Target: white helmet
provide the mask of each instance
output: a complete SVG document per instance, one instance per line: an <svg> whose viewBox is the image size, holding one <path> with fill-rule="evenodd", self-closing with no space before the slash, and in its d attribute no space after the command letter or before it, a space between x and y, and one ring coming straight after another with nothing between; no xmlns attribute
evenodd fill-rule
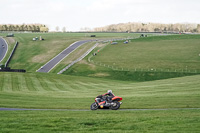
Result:
<svg viewBox="0 0 200 133"><path fill-rule="evenodd" d="M112 93L112 90L108 90L107 93Z"/></svg>

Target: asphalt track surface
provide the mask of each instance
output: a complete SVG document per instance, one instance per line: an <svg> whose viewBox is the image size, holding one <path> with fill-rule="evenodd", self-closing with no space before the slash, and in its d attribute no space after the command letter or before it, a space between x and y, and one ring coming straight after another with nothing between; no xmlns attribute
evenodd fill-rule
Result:
<svg viewBox="0 0 200 133"><path fill-rule="evenodd" d="M60 62L72 52L80 46L86 43L92 41L90 40L84 40L82 41L78 41L72 44L68 47L65 49L60 53L52 59L39 69L38 68L37 72L41 72L48 73L52 69Z"/></svg>
<svg viewBox="0 0 200 133"><path fill-rule="evenodd" d="M3 60L7 52L8 48L7 42L2 38L0 36L0 62Z"/></svg>
<svg viewBox="0 0 200 133"><path fill-rule="evenodd" d="M89 109L34 109L18 108L0 108L0 111L93 111ZM166 108L164 109L118 109L118 111L162 111L177 110L200 110L200 108ZM105 110L111 110L109 109L99 109L96 111Z"/></svg>

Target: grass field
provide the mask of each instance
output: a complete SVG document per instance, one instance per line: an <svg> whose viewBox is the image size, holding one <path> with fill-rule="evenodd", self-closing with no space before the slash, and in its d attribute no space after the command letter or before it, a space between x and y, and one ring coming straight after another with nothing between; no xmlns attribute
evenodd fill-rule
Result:
<svg viewBox="0 0 200 133"><path fill-rule="evenodd" d="M167 111L80 111L19 111L0 111L0 126L1 124L0 132L28 132L32 133L39 132L79 132L83 133L94 132L100 133L104 132L109 133L113 132L118 133L132 133L134 132L139 133L144 132L153 133L157 132L172 133L197 133L200 131L199 127L200 119L199 110L171 110Z"/></svg>
<svg viewBox="0 0 200 133"><path fill-rule="evenodd" d="M157 69L178 69L176 70L182 69L195 70L199 70L200 62L199 52L200 46L200 35L174 35L170 36L156 36L145 38L141 38L133 40L131 40L131 42L127 44L123 44L123 42L119 42L119 44L115 45L109 45L100 52L99 51L98 56L95 56L91 59L97 62L115 67L133 70L135 68L139 68L146 69L150 68Z"/></svg>
<svg viewBox="0 0 200 133"><path fill-rule="evenodd" d="M178 78L155 81L141 82L136 83L132 82L100 79L73 76L36 73L0 73L0 84L1 88L0 95L0 107L43 109L86 109L87 111L41 111L37 110L33 111L0 111L0 132L85 132L161 132L186 132L195 133L199 132L200 115L199 117L200 110L191 109L182 110L182 108L200 108L200 83L199 85L200 76L190 76ZM123 97L121 108L124 109L128 108L139 109L145 108L148 109L172 109L172 110L154 110L132 111L112 111L108 110L96 111L90 111L89 110L90 105L94 100L97 95L105 93L108 88L113 90L115 94ZM179 108L179 110L173 110L174 108Z"/></svg>
<svg viewBox="0 0 200 133"><path fill-rule="evenodd" d="M20 69L25 69L28 71L34 72L39 68L46 63L55 56L68 46L76 41L82 40L95 39L116 38L137 37L141 34L115 33L96 33L95 32L96 38L91 38L90 35L95 33L17 33L16 32L14 39L19 42L19 45L12 60L9 65L11 68ZM33 37L38 37L38 39L41 36L46 40L42 41L32 41ZM0 36L6 36L6 33L0 33Z"/></svg>
<svg viewBox="0 0 200 133"><path fill-rule="evenodd" d="M53 108L57 109L61 108L66 109L89 109L91 104L96 96L100 94L104 94L108 89L112 89L115 95L123 97L124 104L122 104L121 108L133 108L131 109L139 108L137 109L144 108L193 108L200 107L200 88L200 83L199 85L200 76L190 76L179 78L169 79L156 81L146 82L140 82L136 83L132 82L111 80L90 78L74 76L58 75L53 74L33 73L0 73L0 107L30 108Z"/></svg>
<svg viewBox="0 0 200 133"><path fill-rule="evenodd" d="M15 40L19 41L19 46L10 64L11 68L17 68L26 69L28 73L16 73L0 72L0 107L11 108L50 109L84 109L87 111L57 111L53 110L17 111L0 111L0 132L98 132L176 132L190 132L195 133L199 132L200 118L200 110L191 108L200 108L200 85L199 83L200 77L199 73L189 72L189 70L198 70L200 60L198 56L199 43L200 35L194 35L150 37L133 40L128 44L124 44L120 40L117 45L100 44L93 52L101 49L99 53L91 58L94 62L100 62L107 65L114 65L126 69L143 68L143 71L132 71L116 70L93 63L87 61L90 54L83 60L72 67L63 74L59 75L55 74L77 57L94 44L90 43L80 47L73 53L63 60L58 66L53 69L51 73L36 73L35 70L44 64L58 53L75 41L80 40L90 39L89 34L81 33L48 33L43 34L33 33L22 34L15 34ZM108 89L112 89L115 95L123 97L121 109L170 109L168 110L156 110L114 111L108 110L94 111L90 111L90 106L96 96L105 93ZM97 33L97 39L110 38L119 38L132 36L132 34ZM186 64L188 71L179 72L145 71L144 68L162 69L181 68L185 69ZM41 35L45 40L43 41L32 41L32 38Z"/></svg>
<svg viewBox="0 0 200 133"><path fill-rule="evenodd" d="M118 44L114 45L107 44L103 48L96 48L95 52L100 49L100 52L97 52L97 56L88 57L92 61L89 63L85 63L89 61L86 58L84 63L77 64L64 74L85 76L94 77L99 77L112 79L123 80L142 81L163 79L170 78L199 74L200 72L199 65L200 67L200 58L199 54L200 44L200 35L172 35L170 36L154 36L145 38L141 38L132 40L128 44L124 44L123 41L119 41Z"/></svg>

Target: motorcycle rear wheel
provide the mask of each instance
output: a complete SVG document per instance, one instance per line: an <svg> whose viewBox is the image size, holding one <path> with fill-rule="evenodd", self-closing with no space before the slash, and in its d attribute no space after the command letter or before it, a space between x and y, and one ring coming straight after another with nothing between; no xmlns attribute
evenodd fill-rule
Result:
<svg viewBox="0 0 200 133"><path fill-rule="evenodd" d="M120 103L117 101L113 101L113 106L112 104L110 108L113 110L116 110L120 108Z"/></svg>
<svg viewBox="0 0 200 133"><path fill-rule="evenodd" d="M94 102L95 103L92 103L90 108L92 109L90 110L97 110L98 108L98 106L96 102Z"/></svg>

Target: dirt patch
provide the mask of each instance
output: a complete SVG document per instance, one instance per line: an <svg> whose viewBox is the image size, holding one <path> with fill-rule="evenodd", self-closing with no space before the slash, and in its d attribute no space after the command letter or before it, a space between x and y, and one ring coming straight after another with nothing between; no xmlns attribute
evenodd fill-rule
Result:
<svg viewBox="0 0 200 133"><path fill-rule="evenodd" d="M79 64L84 64L88 65L91 69L92 70L96 70L96 66L94 64L90 63L89 64L86 60L82 60L77 63Z"/></svg>
<svg viewBox="0 0 200 133"><path fill-rule="evenodd" d="M105 43L101 43L97 45L97 48L101 48L109 44Z"/></svg>
<svg viewBox="0 0 200 133"><path fill-rule="evenodd" d="M87 76L98 77L107 77L111 75L107 73L94 73L96 74L91 74Z"/></svg>
<svg viewBox="0 0 200 133"><path fill-rule="evenodd" d="M44 54L46 55L37 55L32 58L32 62L35 63L45 63L47 60L48 57L49 59L48 55Z"/></svg>
<svg viewBox="0 0 200 133"><path fill-rule="evenodd" d="M55 54L55 53L54 49L51 50L50 49L47 53L34 56L31 61L35 63L44 63L48 61L55 56L51 56Z"/></svg>
<svg viewBox="0 0 200 133"><path fill-rule="evenodd" d="M12 37L6 37L5 40L6 40L8 44L12 44L15 43L15 39Z"/></svg>

